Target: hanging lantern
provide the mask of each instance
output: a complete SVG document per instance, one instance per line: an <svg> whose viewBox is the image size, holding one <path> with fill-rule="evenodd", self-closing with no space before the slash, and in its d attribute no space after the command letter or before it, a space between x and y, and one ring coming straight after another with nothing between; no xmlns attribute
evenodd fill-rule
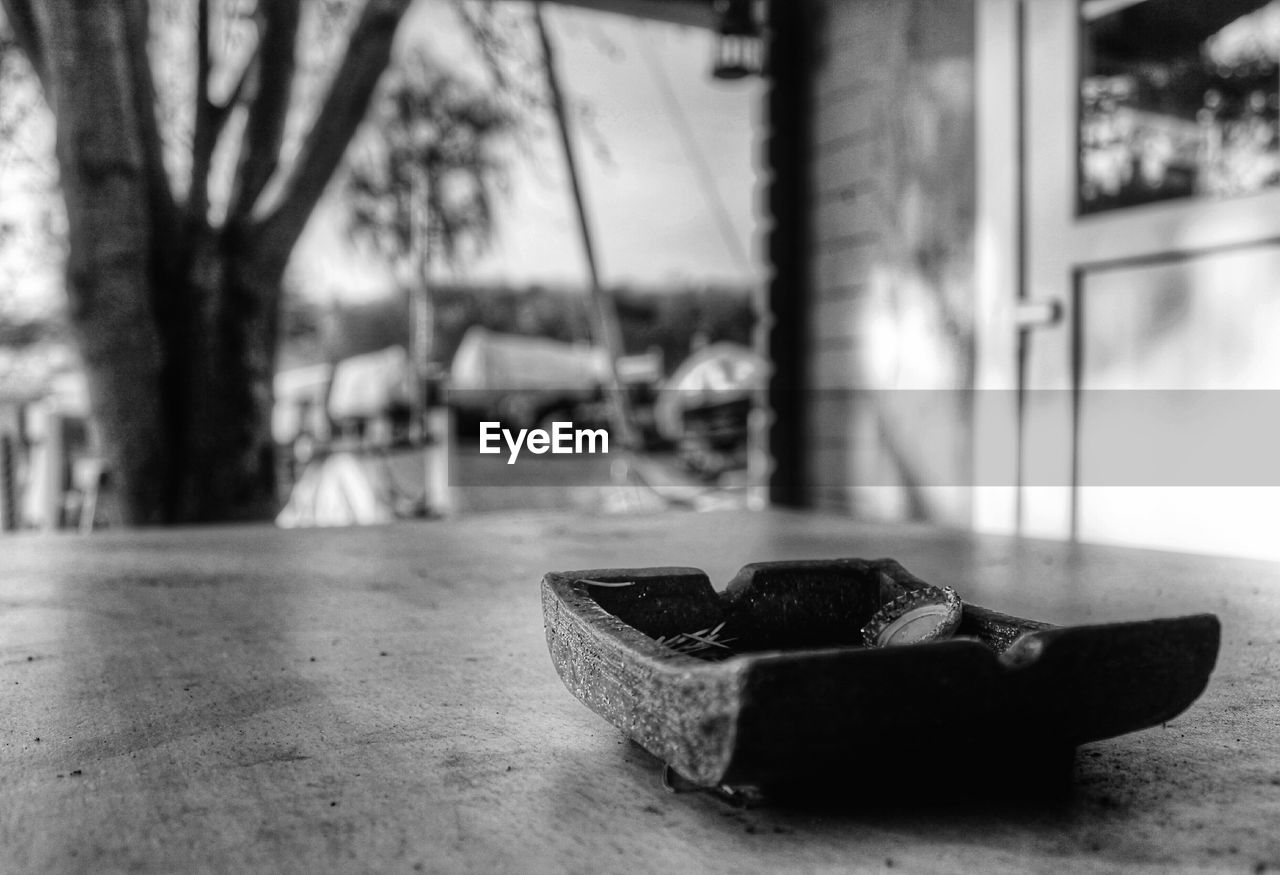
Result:
<svg viewBox="0 0 1280 875"><path fill-rule="evenodd" d="M715 0L714 7L717 18L717 28L712 76L724 80L733 80L760 73L763 68L763 40L754 12L754 0Z"/></svg>

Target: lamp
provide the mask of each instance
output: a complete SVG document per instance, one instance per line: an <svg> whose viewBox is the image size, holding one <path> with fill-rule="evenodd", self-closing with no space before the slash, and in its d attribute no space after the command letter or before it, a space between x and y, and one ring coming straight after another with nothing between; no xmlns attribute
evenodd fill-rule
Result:
<svg viewBox="0 0 1280 875"><path fill-rule="evenodd" d="M734 80L761 73L763 67L763 39L753 10L754 0L715 0L713 8L717 18L714 61L711 73L715 79Z"/></svg>

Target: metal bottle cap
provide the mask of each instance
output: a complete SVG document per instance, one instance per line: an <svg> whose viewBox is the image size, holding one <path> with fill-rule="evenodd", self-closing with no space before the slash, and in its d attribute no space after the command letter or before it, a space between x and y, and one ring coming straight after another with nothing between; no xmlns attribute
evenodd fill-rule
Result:
<svg viewBox="0 0 1280 875"><path fill-rule="evenodd" d="M861 630L867 647L884 647L941 640L951 637L959 626L963 605L957 593L951 587L939 588L930 586L909 592L884 605Z"/></svg>

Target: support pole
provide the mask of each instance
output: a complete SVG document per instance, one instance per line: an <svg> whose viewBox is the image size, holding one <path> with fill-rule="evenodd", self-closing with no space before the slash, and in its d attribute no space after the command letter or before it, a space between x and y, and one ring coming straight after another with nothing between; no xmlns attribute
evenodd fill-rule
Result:
<svg viewBox="0 0 1280 875"><path fill-rule="evenodd" d="M411 408L410 439L413 447L423 447L429 442L426 421L427 406L426 401L430 359L434 351L434 309L430 284L431 245L427 195L427 183L422 167L413 167L410 213L410 236L415 273L408 290L410 327L410 358L413 377Z"/></svg>
<svg viewBox="0 0 1280 875"><path fill-rule="evenodd" d="M562 144L567 171L570 181L583 248L590 276L590 289L598 340L607 352L609 363L607 378L610 397L608 406L616 435L615 442L628 451L639 449L638 436L633 424L629 400L626 396L618 372L618 360L624 353L621 329L613 302L601 284L595 250L570 128L556 65L553 44L543 19L541 2L534 1L533 14L539 36L547 85Z"/></svg>

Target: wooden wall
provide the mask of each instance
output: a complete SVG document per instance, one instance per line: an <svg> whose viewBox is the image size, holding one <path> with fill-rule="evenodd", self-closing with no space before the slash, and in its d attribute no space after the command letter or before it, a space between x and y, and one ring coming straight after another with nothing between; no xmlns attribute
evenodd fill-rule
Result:
<svg viewBox="0 0 1280 875"><path fill-rule="evenodd" d="M810 5L809 108L805 269L797 273L803 314L778 362L780 372L772 393L776 400L802 390L804 422L775 438L800 443L804 504L879 518L919 518L967 526L969 506L965 482L972 452L967 390L973 386L974 74L973 0L816 0ZM773 310L786 318L796 302L775 290ZM902 393L930 389L927 399Z"/></svg>

